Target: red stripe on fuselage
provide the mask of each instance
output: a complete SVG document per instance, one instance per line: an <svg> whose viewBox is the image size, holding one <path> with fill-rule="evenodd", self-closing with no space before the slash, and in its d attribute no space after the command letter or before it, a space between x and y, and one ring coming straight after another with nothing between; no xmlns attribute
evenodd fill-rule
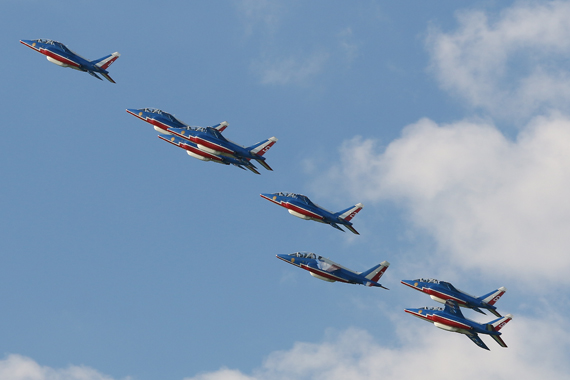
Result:
<svg viewBox="0 0 570 380"><path fill-rule="evenodd" d="M293 204L287 202L283 202L282 206L288 209L289 209L306 216L317 219L324 219L324 217L320 215L305 209Z"/></svg>
<svg viewBox="0 0 570 380"><path fill-rule="evenodd" d="M132 115L146 122L150 123L147 119L139 116L139 115L132 112L128 110L125 111Z"/></svg>
<svg viewBox="0 0 570 380"><path fill-rule="evenodd" d="M465 304L467 303L463 300L444 293L436 291L430 288L422 288L424 293L446 300L449 299L455 300L458 303Z"/></svg>
<svg viewBox="0 0 570 380"><path fill-rule="evenodd" d="M260 195L261 197L274 203L281 206L281 202L275 201L271 198L265 196L261 194Z"/></svg>
<svg viewBox="0 0 570 380"><path fill-rule="evenodd" d="M20 41L21 43L30 48L38 52L40 52L40 50L22 41Z"/></svg>
<svg viewBox="0 0 570 380"><path fill-rule="evenodd" d="M203 139L199 137L194 137L192 140L194 143L202 145L213 150L214 150L230 154L235 154L235 152L221 145Z"/></svg>
<svg viewBox="0 0 570 380"><path fill-rule="evenodd" d="M432 322L430 318L429 319L429 314L423 315L425 314L421 314L407 310L403 310L407 313L409 313L415 316L429 321Z"/></svg>
<svg viewBox="0 0 570 380"><path fill-rule="evenodd" d="M306 270L316 274L322 277L323 277L336 281L347 283L349 283L350 282L345 279L329 274L328 272L321 271L317 269L310 267L309 266L305 264L301 264L300 267Z"/></svg>
<svg viewBox="0 0 570 380"><path fill-rule="evenodd" d="M466 324L450 319L434 314L429 319L433 321L434 322L438 322L448 326L464 329L472 329L472 327Z"/></svg>
<svg viewBox="0 0 570 380"><path fill-rule="evenodd" d="M69 59L51 51L47 49L40 49L39 52L56 60L65 64L77 67L81 67L81 65Z"/></svg>

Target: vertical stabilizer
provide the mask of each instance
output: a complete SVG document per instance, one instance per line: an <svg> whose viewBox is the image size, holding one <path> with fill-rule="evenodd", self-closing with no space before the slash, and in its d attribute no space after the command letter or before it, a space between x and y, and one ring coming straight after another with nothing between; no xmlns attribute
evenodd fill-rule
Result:
<svg viewBox="0 0 570 380"><path fill-rule="evenodd" d="M363 203L359 203L354 206L348 208L337 213L336 214L339 218L343 220L349 222L363 207Z"/></svg>
<svg viewBox="0 0 570 380"><path fill-rule="evenodd" d="M367 279L376 282L380 281L379 280L387 269L389 267L390 263L386 261L383 261L383 262L373 267L366 271L361 273L361 275L365 277Z"/></svg>
<svg viewBox="0 0 570 380"><path fill-rule="evenodd" d="M496 290L482 296L479 299L489 305L494 305L502 296L506 291L507 289L504 287L500 287L500 288Z"/></svg>
<svg viewBox="0 0 570 380"><path fill-rule="evenodd" d="M256 155L259 156L263 156L278 140L277 138L273 137L253 145L247 148L245 148L251 152L251 153Z"/></svg>
<svg viewBox="0 0 570 380"><path fill-rule="evenodd" d="M117 51L113 53L97 60L92 61L93 64L104 70L108 70L107 69L114 61L118 59L120 55Z"/></svg>

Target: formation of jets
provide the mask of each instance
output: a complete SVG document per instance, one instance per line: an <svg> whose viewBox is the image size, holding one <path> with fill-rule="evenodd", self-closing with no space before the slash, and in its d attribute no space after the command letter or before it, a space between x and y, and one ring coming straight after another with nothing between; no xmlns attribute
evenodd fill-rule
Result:
<svg viewBox="0 0 570 380"><path fill-rule="evenodd" d="M501 328L512 319L512 315L501 316L496 310L495 304L507 290L504 286L479 297L473 296L454 287L451 283L434 279L401 280L405 285L429 295L433 300L446 304L442 307L426 307L414 309L405 309L405 312L432 323L438 328L467 335L479 347L489 350L478 334L490 335L501 347L507 347L501 337ZM234 143L221 134L230 125L225 121L211 127L195 127L185 123L171 114L154 108L126 109L126 112L152 125L157 132L160 139L185 150L188 155L203 161L209 161L227 165L231 165L260 174L253 162L257 163L270 171L274 170L267 164L264 154L277 142L275 136L247 147ZM308 271L313 277L329 282L338 282L363 285L388 289L378 282L389 266L390 262L384 261L363 272L355 272L329 259L310 252L298 252L290 254L277 254L276 258ZM363 207L362 202L338 212L329 211L311 201L306 195L279 192L261 194L262 198L266 199L287 209L290 214L305 220L311 220L330 225L339 230L344 231L339 225L343 226L355 234L359 234L354 228L351 221ZM46 39L20 40L21 43L46 56L47 60L62 67L66 67L85 72L101 80L100 75L112 83L116 83L108 74L107 68L121 55L117 52L96 60L90 61L80 56L59 42ZM485 324L481 324L464 317L459 307L468 308L483 314L483 308L499 318Z"/></svg>
<svg viewBox="0 0 570 380"><path fill-rule="evenodd" d="M275 143L277 139L273 137L248 147L241 146L225 138L222 134L229 124L225 121L212 127L193 127L181 121L171 114L154 108L146 108L142 109L126 109L128 113L154 126L154 129L160 133L159 138L185 150L192 157L205 161L210 161L227 165L231 164L243 169L247 169L259 175L257 168L251 163L252 159L268 170L273 170L266 162L264 155Z"/></svg>
<svg viewBox="0 0 570 380"><path fill-rule="evenodd" d="M308 252L297 252L290 254L280 254L276 255L277 258L291 264L310 272L311 276L329 282L339 282L364 285L370 287L379 287L387 289L378 282L391 263L385 261L363 272L355 272L338 264L327 258Z"/></svg>
<svg viewBox="0 0 570 380"><path fill-rule="evenodd" d="M116 83L108 74L107 68L121 55L116 52L96 60L91 61L84 58L72 51L66 46L59 42L47 39L37 39L35 40L20 40L21 43L46 56L47 60L62 67L67 67L88 73L98 79L102 80L97 74L101 75L111 82Z"/></svg>
<svg viewBox="0 0 570 380"><path fill-rule="evenodd" d="M447 331L464 334L480 347L489 350L485 344L478 335L480 333L490 335L501 347L508 347L500 337L500 329L512 319L512 315L501 316L494 305L506 291L506 288L502 287L479 297L472 296L456 288L448 282L431 279L417 279L415 280L402 280L401 283L429 295L433 300L445 304L444 308L438 307L425 307L413 309L405 309L405 312L432 323L437 327ZM481 324L464 317L459 307L464 307L485 314L481 309L486 309L499 318L485 324Z"/></svg>

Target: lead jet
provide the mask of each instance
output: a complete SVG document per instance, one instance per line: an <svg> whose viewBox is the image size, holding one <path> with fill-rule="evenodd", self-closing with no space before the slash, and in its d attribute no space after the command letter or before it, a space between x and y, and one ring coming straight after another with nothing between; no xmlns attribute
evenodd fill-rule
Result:
<svg viewBox="0 0 570 380"><path fill-rule="evenodd" d="M489 335L502 347L508 347L500 336L499 330L512 319L511 313L485 324L481 324L465 318L462 313L457 303L453 300L447 300L444 308L438 307L426 307L414 309L405 309L405 312L413 315L421 319L432 323L437 327L447 331L464 334L476 344L480 347L489 350L489 349L477 334L484 334Z"/></svg>
<svg viewBox="0 0 570 380"><path fill-rule="evenodd" d="M479 297L473 296L454 287L451 283L434 279L417 279L415 280L402 280L401 283L429 295L434 300L441 303L445 303L449 299L456 301L460 307L470 308L480 313L485 314L481 309L486 309L498 317L502 317L496 310L495 304L507 290L505 287L502 287Z"/></svg>
<svg viewBox="0 0 570 380"><path fill-rule="evenodd" d="M260 194L261 197L281 206L287 209L290 214L305 220L311 220L331 225L333 227L344 232L344 230L337 225L341 224L355 234L359 234L352 226L351 220L363 207L362 203L357 204L344 210L334 213L323 208L312 202L307 196L299 194L278 192L271 194Z"/></svg>
<svg viewBox="0 0 570 380"><path fill-rule="evenodd" d="M356 272L342 266L328 259L309 252L298 252L290 254L280 254L276 255L277 258L291 264L310 272L311 276L329 282L340 282L364 285L370 287L379 287L389 289L377 283L391 263L385 261L363 272Z"/></svg>
<svg viewBox="0 0 570 380"><path fill-rule="evenodd" d="M98 79L103 80L97 74L101 75L111 82L116 83L108 74L107 68L121 55L117 52L113 53L102 58L91 61L83 57L72 51L63 44L59 42L47 39L39 39L35 40L20 40L21 43L46 56L48 61L62 67L67 67L88 73Z"/></svg>
<svg viewBox="0 0 570 380"><path fill-rule="evenodd" d="M268 170L273 170L266 162L263 156L275 143L277 139L273 137L248 147L241 146L225 138L221 133L230 125L226 121L211 127L194 127L187 124L178 119L173 115L158 109L150 108L143 109L126 109L128 113L152 125L156 131L160 133L159 138L186 150L189 155L203 161L210 161L228 165L231 164L258 174L256 166L252 164L251 160L258 162Z"/></svg>

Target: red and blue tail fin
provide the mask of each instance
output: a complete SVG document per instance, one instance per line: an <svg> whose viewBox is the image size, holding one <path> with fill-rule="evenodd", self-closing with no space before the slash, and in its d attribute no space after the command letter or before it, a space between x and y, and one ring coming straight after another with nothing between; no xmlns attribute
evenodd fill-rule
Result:
<svg viewBox="0 0 570 380"><path fill-rule="evenodd" d="M389 267L390 263L386 261L384 261L379 264L359 274L363 276L368 280L378 283L379 280L383 275L387 269Z"/></svg>
<svg viewBox="0 0 570 380"><path fill-rule="evenodd" d="M354 206L348 208L344 210L340 211L335 214L337 216L341 219L348 222L363 208L363 203L359 203Z"/></svg>
<svg viewBox="0 0 570 380"><path fill-rule="evenodd" d="M273 169L265 162L265 158L261 157L277 142L277 138L273 137L258 143L246 148L251 153L260 158L253 158L267 170L272 171Z"/></svg>
<svg viewBox="0 0 570 380"><path fill-rule="evenodd" d="M214 126L211 127L215 129L219 132L223 132L229 125L230 124L226 121L224 121Z"/></svg>
<svg viewBox="0 0 570 380"><path fill-rule="evenodd" d="M107 69L114 61L118 59L120 55L118 52L114 52L114 53L93 61L91 63L95 64L95 65L104 70L108 70Z"/></svg>
<svg viewBox="0 0 570 380"><path fill-rule="evenodd" d="M245 149L247 149L253 154L261 157L262 156L279 140L275 137L271 137L271 138L255 144Z"/></svg>
<svg viewBox="0 0 570 380"><path fill-rule="evenodd" d="M498 319L493 321L486 325L488 331L500 332L498 331L511 320L513 316L511 314L507 314L507 315ZM506 343L503 340L499 335L501 334L496 334L494 335L490 334L493 339L502 347L507 347Z"/></svg>
<svg viewBox="0 0 570 380"><path fill-rule="evenodd" d="M482 296L478 298L480 300L484 302L489 305L493 306L502 296L506 291L507 289L504 287L500 287L500 288Z"/></svg>

